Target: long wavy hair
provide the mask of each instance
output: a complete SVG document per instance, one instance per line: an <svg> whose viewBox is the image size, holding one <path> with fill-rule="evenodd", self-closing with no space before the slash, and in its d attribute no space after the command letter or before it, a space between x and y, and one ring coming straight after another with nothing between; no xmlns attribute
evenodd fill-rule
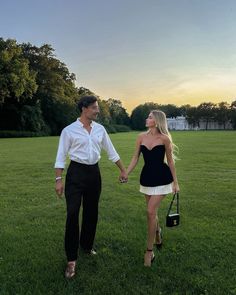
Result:
<svg viewBox="0 0 236 295"><path fill-rule="evenodd" d="M156 123L156 127L161 134L163 134L167 135L171 142L172 148L172 156L175 162L178 158L176 154L178 154L179 150L178 148L173 142L171 134L169 132L167 123L166 114L163 112L159 110L152 110L151 113L154 117L155 123Z"/></svg>

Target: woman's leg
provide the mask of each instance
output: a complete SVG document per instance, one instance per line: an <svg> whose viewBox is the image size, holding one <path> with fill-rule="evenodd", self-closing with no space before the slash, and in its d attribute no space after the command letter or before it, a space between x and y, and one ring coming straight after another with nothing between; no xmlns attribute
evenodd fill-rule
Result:
<svg viewBox="0 0 236 295"><path fill-rule="evenodd" d="M164 196L159 195L157 196L151 196L147 204L147 218L148 228L147 247L148 249L152 249L153 245L154 238L156 234L157 226L158 226L159 228L159 224L157 225L157 221L158 219L157 214L157 210L160 206L161 201L163 200Z"/></svg>
<svg viewBox="0 0 236 295"><path fill-rule="evenodd" d="M158 195L156 196L144 196L146 197L147 211L147 232L148 230L147 237L147 249L151 250L152 248L153 250L153 242L156 235L157 226L160 227L157 224L158 217L157 216L157 210L160 206L160 204L164 196ZM152 265L151 264L151 260L153 256L153 252L149 251L148 250L145 254L144 261L145 259L144 264L148 266Z"/></svg>
<svg viewBox="0 0 236 295"><path fill-rule="evenodd" d="M154 244L155 243L157 247L160 246L161 246L162 242L161 232L161 228L159 222L158 214L158 210L159 206L157 209L156 220L156 231L155 240Z"/></svg>

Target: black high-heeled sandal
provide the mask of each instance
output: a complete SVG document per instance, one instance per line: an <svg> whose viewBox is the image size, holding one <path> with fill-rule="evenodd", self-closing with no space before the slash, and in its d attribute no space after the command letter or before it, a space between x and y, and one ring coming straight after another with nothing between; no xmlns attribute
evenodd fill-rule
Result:
<svg viewBox="0 0 236 295"><path fill-rule="evenodd" d="M144 266L146 266L150 267L153 262L155 258L155 256L153 252L153 249L146 249L146 251L144 257ZM151 258L150 262L146 262L146 258L145 260L147 253L148 252L152 252L153 254Z"/></svg>
<svg viewBox="0 0 236 295"><path fill-rule="evenodd" d="M161 241L160 243L155 243L157 249L160 249L162 246L162 241L163 237L161 227L160 229L156 231L156 236L159 235L160 235ZM156 237L155 242L157 239Z"/></svg>

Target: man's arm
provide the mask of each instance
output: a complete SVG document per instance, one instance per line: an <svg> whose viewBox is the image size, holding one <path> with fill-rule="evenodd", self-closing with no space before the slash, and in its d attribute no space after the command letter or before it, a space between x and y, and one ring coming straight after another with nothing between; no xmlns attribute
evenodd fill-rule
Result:
<svg viewBox="0 0 236 295"><path fill-rule="evenodd" d="M64 190L64 188L62 178L62 173L64 169L60 168L56 168L55 170L56 178L56 185L55 189L58 196L61 196L63 194Z"/></svg>
<svg viewBox="0 0 236 295"><path fill-rule="evenodd" d="M127 182L128 178L128 176L126 172L126 170L121 160L112 143L109 136L104 127L104 133L102 143L103 148L104 148L108 155L109 160L110 160L115 163L120 170L120 174L119 179L121 182Z"/></svg>
<svg viewBox="0 0 236 295"><path fill-rule="evenodd" d="M67 154L71 145L69 136L66 130L64 128L62 132L62 134L61 132L59 143L56 160L54 168L55 168L56 184L55 189L58 196L60 196L63 194L64 190L64 188L62 178L62 174L65 167L65 163Z"/></svg>

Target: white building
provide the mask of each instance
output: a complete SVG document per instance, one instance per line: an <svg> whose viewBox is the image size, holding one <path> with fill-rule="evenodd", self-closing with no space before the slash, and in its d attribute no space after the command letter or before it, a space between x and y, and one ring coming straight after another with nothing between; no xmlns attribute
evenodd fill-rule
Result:
<svg viewBox="0 0 236 295"><path fill-rule="evenodd" d="M178 116L175 118L167 118L167 122L169 130L189 130L192 128L190 128L188 123L185 117L183 116Z"/></svg>
<svg viewBox="0 0 236 295"><path fill-rule="evenodd" d="M169 130L206 130L206 122L202 120L199 122L199 126L197 126L193 127L193 126L189 124L184 116L178 116L175 118L167 118L167 122ZM207 123L209 124L208 125L207 129L210 130L222 130L224 129L223 125L218 124L217 122L211 121ZM228 122L225 127L226 130L232 129L232 126L230 122Z"/></svg>

